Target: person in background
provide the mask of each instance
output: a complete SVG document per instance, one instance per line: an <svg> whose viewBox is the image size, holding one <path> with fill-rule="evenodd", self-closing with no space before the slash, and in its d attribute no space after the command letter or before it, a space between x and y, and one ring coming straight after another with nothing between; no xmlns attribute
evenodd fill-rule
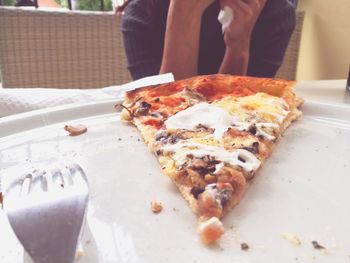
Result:
<svg viewBox="0 0 350 263"><path fill-rule="evenodd" d="M147 76L170 72L174 74L175 79L182 79L196 75L221 73L237 75L245 75L261 77L274 77L282 62L284 54L295 25L297 0L129 0L124 6L121 30L123 34L126 53L128 61L128 68L134 80ZM231 24L222 32L222 26L217 18L219 13L226 5L233 10L234 18Z"/></svg>

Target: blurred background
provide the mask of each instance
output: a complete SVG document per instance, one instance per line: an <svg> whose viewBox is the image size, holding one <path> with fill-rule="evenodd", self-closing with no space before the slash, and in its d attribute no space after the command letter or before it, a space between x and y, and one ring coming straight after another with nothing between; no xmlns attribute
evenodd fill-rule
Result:
<svg viewBox="0 0 350 263"><path fill-rule="evenodd" d="M292 74L289 73L289 79L305 80L344 79L348 76L350 61L350 0L338 0L334 1L326 0L299 0L298 13L303 12L303 20L298 29L297 39L294 40L292 55L290 54L286 55L288 64L292 64L293 68L281 69L284 71L292 71ZM21 0L0 0L0 5L4 6L27 5L31 5L36 1L40 11L46 9L69 11L69 9L87 11L99 11L113 13L115 7L123 3L123 0ZM277 77L287 78L283 72Z"/></svg>
<svg viewBox="0 0 350 263"><path fill-rule="evenodd" d="M297 72L297 80L341 79L347 78L350 62L350 0L337 0L333 1L325 0L299 0L299 4L298 9L305 12L304 22L302 31Z"/></svg>

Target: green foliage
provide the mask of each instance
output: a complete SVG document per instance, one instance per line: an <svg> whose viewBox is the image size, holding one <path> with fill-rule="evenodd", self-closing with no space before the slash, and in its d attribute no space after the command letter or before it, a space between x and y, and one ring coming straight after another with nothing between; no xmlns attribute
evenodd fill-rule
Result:
<svg viewBox="0 0 350 263"><path fill-rule="evenodd" d="M101 7L100 0L78 0L78 10L82 10L99 11L101 10ZM111 0L103 0L104 2L104 11L112 11L112 4ZM68 0L55 0L59 5L63 7L68 8ZM7 0L10 1L12 0Z"/></svg>
<svg viewBox="0 0 350 263"><path fill-rule="evenodd" d="M16 0L4 0L4 2L3 2L5 6L14 6L16 4Z"/></svg>
<svg viewBox="0 0 350 263"><path fill-rule="evenodd" d="M61 6L61 7L68 8L68 1L64 0L55 0L55 2Z"/></svg>
<svg viewBox="0 0 350 263"><path fill-rule="evenodd" d="M92 10L96 11L101 10L101 5L99 0L79 0L79 10ZM112 9L112 2L109 0L103 0L104 2L104 11L111 11Z"/></svg>

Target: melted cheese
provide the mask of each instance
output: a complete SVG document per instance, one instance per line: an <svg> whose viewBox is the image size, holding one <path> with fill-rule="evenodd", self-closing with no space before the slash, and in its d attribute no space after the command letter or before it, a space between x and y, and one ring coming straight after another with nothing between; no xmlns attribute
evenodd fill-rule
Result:
<svg viewBox="0 0 350 263"><path fill-rule="evenodd" d="M276 138L275 136L271 135L265 131L264 130L265 128L269 128L276 129L279 127L277 124L273 123L257 123L256 126L257 130L256 134L257 136L261 136L267 139L268 140L275 140Z"/></svg>
<svg viewBox="0 0 350 263"><path fill-rule="evenodd" d="M233 117L225 110L219 107L206 103L199 103L180 112L170 117L165 123L167 129L175 129L196 130L199 125L203 125L207 127L215 129L213 137L220 140L223 136L223 135L232 124L233 122Z"/></svg>
<svg viewBox="0 0 350 263"><path fill-rule="evenodd" d="M215 103L218 106L226 109L231 115L239 116L242 121L244 121L251 118L252 113L256 116L264 119L270 122L277 121L278 123L282 123L284 119L288 114L290 112L287 103L281 98L273 96L263 93L256 93L258 94L242 97L227 97Z"/></svg>
<svg viewBox="0 0 350 263"><path fill-rule="evenodd" d="M198 138L194 138L180 141L175 144L167 144L162 146L162 151L172 153L172 158L178 166L185 164L190 154L196 158L201 158L205 156L210 156L221 163L216 165L216 169L215 173L222 168L225 163L234 166L238 166L247 172L254 172L260 167L261 163L259 159L249 151L242 149L237 149L229 151L223 147L223 137L225 132L230 128L234 128L243 131L248 131L254 124L256 127L256 136L261 136L268 140L275 140L274 130L279 129L280 125L288 114L289 107L283 99L262 93L244 97L226 97L211 104L205 102L197 104L170 117L165 123L167 129L179 129L195 131L202 125L215 130L214 133Z"/></svg>
<svg viewBox="0 0 350 263"><path fill-rule="evenodd" d="M221 141L215 139L211 136L210 135L208 136L202 137L200 138L196 138L191 141L202 144L215 146L219 146L221 145Z"/></svg>
<svg viewBox="0 0 350 263"><path fill-rule="evenodd" d="M174 144L167 144L161 149L165 152L174 152L173 158L179 166L183 164L187 161L188 157L186 156L191 155L197 158L201 158L208 155L214 158L219 161L229 164L233 166L239 166L243 168L246 172L251 172L257 170L260 166L261 162L255 157L255 155L248 151L243 149L239 149L232 151L228 151L222 147L212 146L193 142L184 141Z"/></svg>
<svg viewBox="0 0 350 263"><path fill-rule="evenodd" d="M288 106L283 99L263 93L258 93L254 95L243 97L226 97L212 104L206 103L200 103L186 109L170 117L165 123L167 129L173 129L196 130L200 124L215 130L212 136L214 142L205 141L204 144L217 145L217 142L221 142L224 134L231 126L241 131L247 131L253 122L257 124L257 135L261 136L268 140L275 140L274 136L263 130L262 126L274 129L278 128L288 114Z"/></svg>

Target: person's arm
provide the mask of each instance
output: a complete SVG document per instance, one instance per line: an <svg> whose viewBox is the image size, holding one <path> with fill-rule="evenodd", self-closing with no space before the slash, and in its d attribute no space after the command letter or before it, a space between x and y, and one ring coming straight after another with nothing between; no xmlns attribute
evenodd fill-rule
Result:
<svg viewBox="0 0 350 263"><path fill-rule="evenodd" d="M250 40L242 41L244 40L237 42L230 45L231 46L226 46L225 53L219 71L219 73L225 74L240 75L245 75L247 74L249 58L249 52Z"/></svg>
<svg viewBox="0 0 350 263"><path fill-rule="evenodd" d="M246 75L247 73L249 60L250 38L256 22L267 0L220 0L221 7L227 6L231 7L234 13L234 19L228 28L224 31L224 40L226 47L223 60L218 73L238 75Z"/></svg>
<svg viewBox="0 0 350 263"><path fill-rule="evenodd" d="M200 35L201 18L205 10L214 0L171 0L168 12L167 22L164 43L164 47L161 65L159 73L173 72L175 79L183 79L192 76L197 75L198 67L198 59Z"/></svg>

